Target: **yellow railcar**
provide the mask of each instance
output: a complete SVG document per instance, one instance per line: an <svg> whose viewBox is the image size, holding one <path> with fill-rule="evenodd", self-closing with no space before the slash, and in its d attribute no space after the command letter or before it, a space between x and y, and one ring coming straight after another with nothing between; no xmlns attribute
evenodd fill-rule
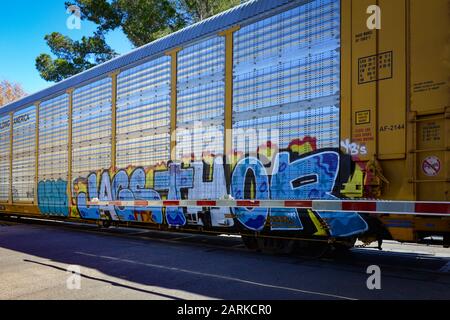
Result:
<svg viewBox="0 0 450 320"><path fill-rule="evenodd" d="M389 239L417 243L432 236L446 246L450 245L450 160L450 83L449 0L254 0L159 40L0 109L0 213L57 219L135 225L160 229L176 228L181 231L241 234L248 247L290 250L295 245L325 243L350 248L358 238L367 243Z"/></svg>
<svg viewBox="0 0 450 320"><path fill-rule="evenodd" d="M341 135L345 139L366 145L368 153L359 159L366 161L377 161L383 172L375 180L376 194L381 200L449 201L450 164L449 160L450 140L450 95L449 84L450 66L449 1L394 0L376 1L380 11L381 29L367 30L365 10L375 2L363 0L359 1L342 1L342 92ZM430 218L414 215L407 217L391 215L380 217L394 239L405 241L419 241L424 235L437 232L448 233L449 223L448 218ZM371 189L371 181L361 179L348 188L356 188L358 184ZM385 184L381 191L377 190L379 184ZM391 224L392 220L403 222Z"/></svg>

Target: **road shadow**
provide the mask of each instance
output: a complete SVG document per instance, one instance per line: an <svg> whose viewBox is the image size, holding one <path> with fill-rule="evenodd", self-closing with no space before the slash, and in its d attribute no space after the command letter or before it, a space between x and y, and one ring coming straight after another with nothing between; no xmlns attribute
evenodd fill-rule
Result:
<svg viewBox="0 0 450 320"><path fill-rule="evenodd" d="M0 231L0 247L29 255L24 262L67 273L65 268L51 262L67 265L77 265L83 268L93 269L103 274L116 278L116 280L107 280L96 277L85 277L91 280L154 295L162 299L180 299L180 296L165 294L133 286L128 283L178 290L213 299L241 300L332 299L352 299L356 297L367 299L381 299L387 297L379 293L370 292L360 285L365 283L367 277L364 266L381 259L392 260L403 265L417 259L417 255L405 255L398 257L391 253L382 256L355 252L351 252L346 255L322 260L301 258L293 256L282 256L266 255L243 250L235 250L199 244L167 242L151 239L147 240L115 235L100 234L89 231L75 230L64 227L21 224L2 228L11 229L5 232ZM127 285L119 283L118 279L127 281ZM396 299L395 294L388 298ZM409 298L402 295L399 299Z"/></svg>

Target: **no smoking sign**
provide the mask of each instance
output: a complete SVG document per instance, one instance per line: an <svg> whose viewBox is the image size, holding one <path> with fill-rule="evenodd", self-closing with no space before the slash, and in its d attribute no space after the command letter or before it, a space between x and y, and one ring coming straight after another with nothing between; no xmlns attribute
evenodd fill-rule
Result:
<svg viewBox="0 0 450 320"><path fill-rule="evenodd" d="M441 163L438 157L434 156L430 156L425 159L424 160L422 164L422 169L425 175L430 176L437 176L441 170Z"/></svg>

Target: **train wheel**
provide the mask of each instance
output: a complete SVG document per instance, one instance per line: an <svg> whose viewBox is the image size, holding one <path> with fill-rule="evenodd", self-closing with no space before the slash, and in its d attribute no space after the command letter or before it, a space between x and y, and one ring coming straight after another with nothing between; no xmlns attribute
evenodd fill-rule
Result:
<svg viewBox="0 0 450 320"><path fill-rule="evenodd" d="M449 234L445 234L443 238L443 247L446 248L450 248L450 236Z"/></svg>
<svg viewBox="0 0 450 320"><path fill-rule="evenodd" d="M332 248L332 247L328 242L324 241L314 241L304 240L300 240L296 242L295 253L301 256L301 257L314 258L319 258L324 256L329 253Z"/></svg>
<svg viewBox="0 0 450 320"><path fill-rule="evenodd" d="M259 249L258 240L256 237L250 236L246 236L242 235L241 237L244 244L247 248L248 249L254 251L258 251Z"/></svg>
<svg viewBox="0 0 450 320"><path fill-rule="evenodd" d="M254 251L258 251L269 254L289 254L293 252L295 245L295 241L291 240L272 238L260 237L260 238L252 236L247 236L241 235L242 239L246 247L250 250Z"/></svg>
<svg viewBox="0 0 450 320"><path fill-rule="evenodd" d="M338 253L345 253L352 249L355 245L357 240L357 238L348 238L350 239L345 239L341 240L337 243L334 243L333 245L333 249Z"/></svg>
<svg viewBox="0 0 450 320"><path fill-rule="evenodd" d="M273 238L259 238L258 240L257 238L259 249L263 252L269 254L291 254L294 250L295 245L295 241L293 240Z"/></svg>
<svg viewBox="0 0 450 320"><path fill-rule="evenodd" d="M103 228L107 229L111 227L111 222L108 218L108 220L99 220L98 219L97 224L99 228Z"/></svg>

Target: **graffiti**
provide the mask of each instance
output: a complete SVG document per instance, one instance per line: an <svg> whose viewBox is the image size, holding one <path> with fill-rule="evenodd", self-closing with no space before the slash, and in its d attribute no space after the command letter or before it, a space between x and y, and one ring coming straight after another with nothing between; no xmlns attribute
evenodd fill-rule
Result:
<svg viewBox="0 0 450 320"><path fill-rule="evenodd" d="M108 172L104 172L101 177L100 188L97 182L97 174L93 173L88 176L87 181L87 193L83 192L78 193L77 198L77 202L78 208L81 218L88 219L101 219L100 212L103 211L108 212L112 220L118 220L118 218L113 207L91 207L87 205L88 200L97 199L105 200L110 201L114 200L110 191L108 194L108 185L110 186L111 185ZM103 191L101 197L100 195L99 188ZM108 184L107 179L110 183Z"/></svg>
<svg viewBox="0 0 450 320"><path fill-rule="evenodd" d="M69 212L69 204L67 194L67 181L59 180L55 181L51 180L43 181L38 183L38 203L39 209L41 213L46 215L63 216L68 216Z"/></svg>
<svg viewBox="0 0 450 320"><path fill-rule="evenodd" d="M267 172L260 162L255 158L247 158L239 162L232 177L232 194L235 199L250 199L243 189L250 184L244 181L250 171L254 177L255 198L261 200L268 199L281 200L304 199L316 199L329 200L338 199L332 194L338 174L340 157L337 152L327 151L310 155L294 161L290 161L291 155L287 152L282 152L276 155L274 169L271 176L270 186ZM265 226L270 213L271 230L302 230L303 226L297 209L293 208L279 209L271 209L257 208L253 209L241 208L235 208L234 212L238 220L250 230L261 231ZM356 213L324 212L317 212L320 218L326 221L329 228L330 236L348 236L366 231L368 224Z"/></svg>
<svg viewBox="0 0 450 320"><path fill-rule="evenodd" d="M263 164L258 159L251 157L241 160L236 166L232 178L231 189L234 199L253 199L265 200L270 198L269 192L269 178ZM252 209L244 208L233 208L234 214L239 221L248 228L255 231L263 229L267 220L268 212L268 208L256 208ZM254 197L250 196L254 188ZM248 182L247 178L253 180ZM249 177L250 174L253 177Z"/></svg>
<svg viewBox="0 0 450 320"><path fill-rule="evenodd" d="M76 199L79 212L81 217L87 219L97 219L106 218L101 216L102 213L109 215L109 219L124 221L138 221L151 222L160 224L163 223L162 208L152 207L133 208L127 207L122 208L113 206L93 206L91 207L87 205L88 200L97 199L104 201L123 201L146 200L161 200L159 195L155 190L145 188L146 182L146 174L143 168L136 168L129 176L125 170L120 170L111 180L109 171L103 171L99 182L97 173L93 173L88 176L86 183L87 191L78 192Z"/></svg>
<svg viewBox="0 0 450 320"><path fill-rule="evenodd" d="M328 199L332 198L331 193L338 173L339 163L339 154L335 152L324 152L311 155L292 162L290 160L290 153L284 152L277 155L275 169L275 171L272 176L271 192L274 199Z"/></svg>
<svg viewBox="0 0 450 320"><path fill-rule="evenodd" d="M189 166L194 170L193 187L188 189L188 199L194 200L215 199L224 199L228 194L224 166L222 157L217 157L213 160L212 175L211 181L207 181L205 178L205 163L201 162L194 162ZM229 208L211 208L210 215L211 220L210 222L211 226L231 226L234 224L233 219L227 218L230 212ZM188 215L195 216L194 221L198 220L198 212L202 210L202 208L196 207L189 207L187 210ZM207 221L201 221L197 224L205 225Z"/></svg>
<svg viewBox="0 0 450 320"><path fill-rule="evenodd" d="M351 161L349 157L341 156L336 149L317 150L316 140L308 137L290 144L288 149L279 150L277 146L268 143L258 149L257 156L247 156L241 153L235 153L228 182L226 178L226 167L221 156L215 156L210 154L201 161L185 161L181 163L172 162L148 168L130 168L113 172L109 170L91 173L87 178L76 179L74 186L76 207L81 217L87 219L109 219L123 221L138 221L180 227L188 225L195 225L209 227L240 227L257 232L265 230L276 231L294 231L310 234L346 237L365 232L368 228L367 223L358 213L326 212L316 212L291 208L209 208L208 210L198 207L183 208L179 207L152 208L105 206L88 206L89 200L96 199L103 201L168 200L198 200L223 199L231 195L234 199L283 200L311 199L332 200L337 198L344 181L348 181L349 176L345 174L342 181L338 181L342 161ZM260 152L266 157L264 162L259 159Z"/></svg>
<svg viewBox="0 0 450 320"><path fill-rule="evenodd" d="M341 237L347 237L363 233L368 230L368 226L365 220L356 212L352 213L334 212L325 212L321 211L317 212L319 216L327 225L329 230L330 236Z"/></svg>
<svg viewBox="0 0 450 320"><path fill-rule="evenodd" d="M155 189L158 191L168 191L167 200L176 200L181 199L181 189L188 188L193 188L193 168L186 169L182 169L181 164L171 163L168 171L160 172L155 172ZM167 223L172 226L184 226L187 222L182 208L172 207L166 209L166 215Z"/></svg>
<svg viewBox="0 0 450 320"><path fill-rule="evenodd" d="M367 155L367 149L365 145L360 145L356 143L351 143L349 139L347 139L342 141L341 142L341 146L346 154L353 156L363 155Z"/></svg>
<svg viewBox="0 0 450 320"><path fill-rule="evenodd" d="M334 152L325 152L313 155L291 162L289 152L283 152L278 155L275 164L275 170L272 175L271 194L273 199L289 200L294 199L330 199L334 184L336 179L339 166L339 155ZM273 209L271 213L272 217L276 216L280 217L287 216L296 224L293 227L299 230L304 229L295 208L289 209ZM275 228L278 229L284 229L282 225Z"/></svg>

